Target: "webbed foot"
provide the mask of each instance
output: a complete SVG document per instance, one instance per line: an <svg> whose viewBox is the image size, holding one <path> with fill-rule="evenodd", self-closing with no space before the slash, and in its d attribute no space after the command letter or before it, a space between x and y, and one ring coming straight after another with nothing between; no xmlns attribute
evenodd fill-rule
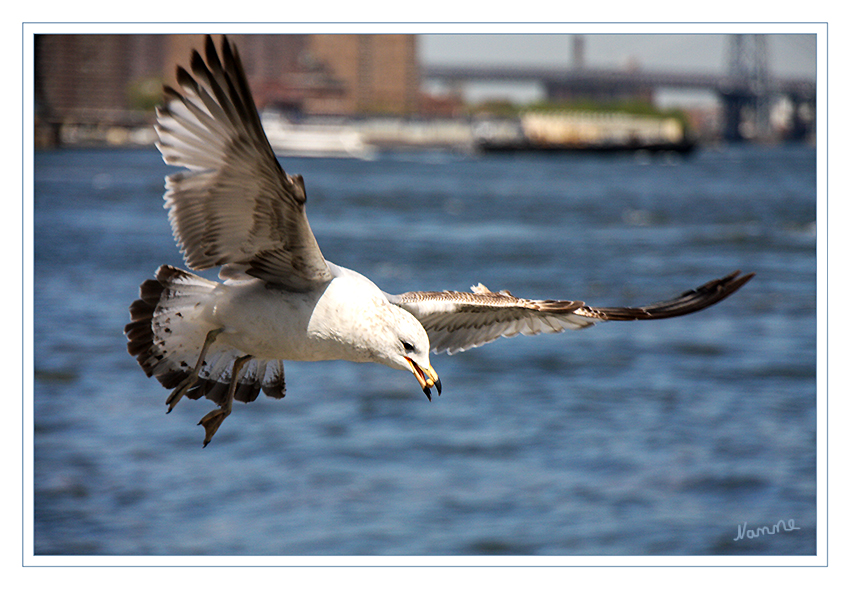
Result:
<svg viewBox="0 0 850 589"><path fill-rule="evenodd" d="M243 366L253 357L249 355L245 355L236 359L233 366L231 380L228 390L221 407L210 412L202 418L198 425L203 425L205 429L205 435L203 447L207 446L227 416L231 413L235 391L238 384L239 376Z"/></svg>
<svg viewBox="0 0 850 589"><path fill-rule="evenodd" d="M203 444L203 447L206 447L225 419L231 412L231 406L227 406L211 411L201 419L198 425L203 425L205 429L205 436Z"/></svg>
<svg viewBox="0 0 850 589"><path fill-rule="evenodd" d="M166 401L168 407L167 414L170 413L183 396L195 385L199 378L199 374L204 362L205 357L210 347L217 337L224 329L220 328L207 333L206 337L195 366L191 373L182 381L178 385L169 396Z"/></svg>

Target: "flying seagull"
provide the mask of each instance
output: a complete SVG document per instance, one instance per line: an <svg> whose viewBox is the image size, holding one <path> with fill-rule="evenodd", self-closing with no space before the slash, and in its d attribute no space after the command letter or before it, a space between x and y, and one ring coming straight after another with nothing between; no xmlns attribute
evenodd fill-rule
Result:
<svg viewBox="0 0 850 589"><path fill-rule="evenodd" d="M441 393L441 382L429 359L429 352L460 352L505 337L581 329L599 322L662 319L693 313L721 301L749 281L753 274L732 273L669 300L640 307L591 307L580 301L524 299L505 291L493 292L479 283L469 292L409 292L397 295L387 294L360 273L333 264L323 257L305 214L306 192L302 176L287 174L279 165L265 134L236 48L224 37L219 51L209 35L205 42L205 58L193 50L190 71L177 67L177 89L164 87L165 105L157 109L158 147L166 163L186 169L166 178L164 199L171 227L189 269L198 270L220 267L218 283L165 264L140 287L140 298L130 305L131 322L125 327L129 350L149 377L154 375L166 389L173 389L166 401L169 413L182 397L211 399L219 406L201 419L207 445L232 409L233 401L253 402L261 391L274 399L285 396L284 361L342 360L377 363L412 373L430 402L432 387Z"/></svg>

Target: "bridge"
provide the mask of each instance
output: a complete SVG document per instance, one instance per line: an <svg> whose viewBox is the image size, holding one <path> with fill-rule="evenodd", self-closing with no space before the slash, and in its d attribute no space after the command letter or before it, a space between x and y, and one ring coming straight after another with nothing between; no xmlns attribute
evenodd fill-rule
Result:
<svg viewBox="0 0 850 589"><path fill-rule="evenodd" d="M803 137L814 123L814 117L809 121L799 114L807 107L814 111L816 96L815 80L771 77L756 83L750 77L728 74L706 74L643 70L618 70L578 67L522 67L478 65L460 66L422 66L422 77L427 80L440 81L455 85L470 81L531 81L539 83L544 87L547 97L552 100L585 97L593 97L597 99L612 99L637 96L650 100L658 89L693 89L713 92L719 97L724 108L726 139L741 140L739 127L743 111L768 97L786 96L791 102L795 113L793 134Z"/></svg>

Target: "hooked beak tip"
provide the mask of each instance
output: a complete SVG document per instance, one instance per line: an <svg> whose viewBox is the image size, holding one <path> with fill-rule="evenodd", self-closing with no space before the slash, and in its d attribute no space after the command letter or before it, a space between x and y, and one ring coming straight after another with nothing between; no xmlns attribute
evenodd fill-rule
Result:
<svg viewBox="0 0 850 589"><path fill-rule="evenodd" d="M441 395L442 387L439 377L434 369L430 365L423 369L410 358L405 357L409 364L414 375L422 388L425 395L431 402L431 387L436 387L439 396Z"/></svg>

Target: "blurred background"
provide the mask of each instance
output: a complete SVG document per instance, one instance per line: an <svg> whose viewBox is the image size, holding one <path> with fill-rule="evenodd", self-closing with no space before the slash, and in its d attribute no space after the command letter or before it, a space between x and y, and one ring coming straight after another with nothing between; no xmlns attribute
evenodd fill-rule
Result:
<svg viewBox="0 0 850 589"><path fill-rule="evenodd" d="M256 100L277 131L283 124L311 125L312 131L330 130L315 123L339 123L334 132L376 147L440 147L468 151L484 147L597 148L666 146L672 148L722 141L812 141L815 116L815 35L347 35L235 35ZM153 107L160 101L162 82L174 85L175 64L188 65L191 48L203 46L201 35L36 35L35 41L37 136L42 145L105 142L112 144L150 143ZM279 149L308 149L312 142L292 144L283 138ZM549 115L545 125L534 124L543 115Z"/></svg>
<svg viewBox="0 0 850 589"><path fill-rule="evenodd" d="M737 269L758 274L739 294L700 314L668 321L602 325L581 332L505 340L455 356L433 356L446 393L429 404L410 376L378 366L337 363L287 363L288 397L238 406L206 450L197 422L211 403L185 401L166 417L164 389L144 375L127 350L122 330L139 285L163 263L183 266L162 207L164 165L152 142L153 105L202 37L161 35L36 35L35 83L34 552L45 555L617 555L816 554L816 262L815 37L811 35L426 35L235 35L265 126L285 170L305 175L311 224L327 259L367 275L386 291L465 289L478 282L526 297L581 299L592 305L636 305L666 298ZM799 529L737 540L738 532L793 519Z"/></svg>

